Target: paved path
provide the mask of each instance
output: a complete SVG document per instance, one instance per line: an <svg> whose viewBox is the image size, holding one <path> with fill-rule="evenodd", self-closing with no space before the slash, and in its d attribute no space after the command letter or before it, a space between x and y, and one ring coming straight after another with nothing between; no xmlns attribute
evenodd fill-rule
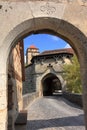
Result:
<svg viewBox="0 0 87 130"><path fill-rule="evenodd" d="M45 97L39 98L35 101L29 106L28 117L27 130L85 130L84 125L83 116L83 112L80 108L73 104L61 97L57 96L51 97L52 96L48 97Z"/></svg>

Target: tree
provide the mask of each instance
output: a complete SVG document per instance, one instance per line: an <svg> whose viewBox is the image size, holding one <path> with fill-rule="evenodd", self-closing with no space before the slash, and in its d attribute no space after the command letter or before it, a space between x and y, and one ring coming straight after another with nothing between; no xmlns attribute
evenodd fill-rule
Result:
<svg viewBox="0 0 87 130"><path fill-rule="evenodd" d="M64 73L63 74L64 79L66 80L66 90L73 93L82 93L81 79L80 76L80 65L79 64L76 56L73 56L72 60L71 58L72 63L70 64L64 64L63 69Z"/></svg>

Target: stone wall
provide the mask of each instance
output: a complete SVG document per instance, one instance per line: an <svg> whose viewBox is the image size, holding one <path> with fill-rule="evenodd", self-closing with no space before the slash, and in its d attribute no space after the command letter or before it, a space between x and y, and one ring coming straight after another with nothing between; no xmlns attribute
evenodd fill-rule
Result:
<svg viewBox="0 0 87 130"><path fill-rule="evenodd" d="M34 80L35 70L35 66L31 64L31 65L25 67L25 82L23 82L23 95L27 93L35 92L36 90L36 88L34 84Z"/></svg>
<svg viewBox="0 0 87 130"><path fill-rule="evenodd" d="M30 104L39 96L39 93L37 92L33 92L35 93L31 93L23 95L23 109L27 109Z"/></svg>
<svg viewBox="0 0 87 130"><path fill-rule="evenodd" d="M78 94L65 92L63 93L63 97L70 101L71 102L76 104L82 107L83 107L82 94Z"/></svg>
<svg viewBox="0 0 87 130"><path fill-rule="evenodd" d="M73 3L74 0L49 0L50 2L63 3ZM35 1L47 1L48 3L48 0L19 0L21 1L15 0L1 0L4 1L17 2L22 2ZM83 5L81 4L87 5L87 4L86 0L78 0L79 4L80 4Z"/></svg>
<svg viewBox="0 0 87 130"><path fill-rule="evenodd" d="M9 57L8 73L8 120L9 120L8 124L8 128L11 129L11 127L14 127L14 124L13 124L16 118L18 113L22 108L23 107L22 100L23 100L22 97L22 86L23 86L22 82L24 79L24 60L23 56L24 58L23 50L24 50L23 46L23 42L22 41L18 43L12 51Z"/></svg>

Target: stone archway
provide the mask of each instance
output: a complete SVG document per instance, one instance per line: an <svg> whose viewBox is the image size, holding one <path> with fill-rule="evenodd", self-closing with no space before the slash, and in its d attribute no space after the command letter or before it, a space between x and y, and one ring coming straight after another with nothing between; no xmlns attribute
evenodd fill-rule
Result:
<svg viewBox="0 0 87 130"><path fill-rule="evenodd" d="M42 91L43 95L44 96L49 96L53 95L54 92L59 90L63 90L62 89L61 83L57 76L51 73L50 73L46 75L45 75L42 80L41 83L42 81L42 89L43 93Z"/></svg>
<svg viewBox="0 0 87 130"><path fill-rule="evenodd" d="M47 33L55 35L60 37L67 41L71 45L75 52L78 58L80 64L81 70L81 75L83 90L83 101L85 116L85 121L87 122L87 100L86 102L87 96L87 85L86 81L87 73L87 32L86 28L87 26L87 16L84 14L87 14L87 11L85 7L80 5L86 5L85 3L79 2L77 1L79 0L68 2L70 3L61 1L63 2L62 3L56 2L56 0L53 2L50 0L48 4L50 5L46 6L47 4L45 0L43 1L30 2L23 0L18 4L15 2L11 3L7 2L3 2L3 0L2 1L0 7L0 17L2 18L0 21L1 25L0 28L1 32L0 37L0 84L0 97L1 95L0 104L0 117L4 117L0 121L0 130L6 130L7 128L7 84L8 56L13 47L14 47L19 40L24 38L24 37L33 33ZM44 11L43 7L46 7ZM86 125L86 130L87 128L87 124ZM48 11L51 11L51 13L49 12ZM49 8L50 6L49 10L47 8ZM72 11L72 16L71 14ZM83 18L83 23L82 21Z"/></svg>
<svg viewBox="0 0 87 130"><path fill-rule="evenodd" d="M50 19L51 22L51 19L52 19L52 23L53 21L55 26L55 20L57 23L57 19L52 18L45 18L47 19L43 18L36 18L37 24L38 27L38 22L40 22L41 26L40 24L40 29L36 30L36 32L33 32L34 28L34 26L30 26L29 25L29 21L30 21L30 25L31 25L32 19L31 19L28 21L26 21L20 25L19 25L14 29L18 29L16 31L20 29L22 32L20 33L19 31L19 35L17 34L13 34L15 33L14 31L16 30L14 30L11 32L10 33L6 38L4 42L5 43L3 44L7 46L6 50L7 49L5 54L3 55L5 55L5 59L4 60L6 59L7 60L8 57L7 57L11 50L15 45L19 39L24 37L26 35L24 34L39 33L44 33L42 32L46 33L51 34L58 36L59 36L65 40L69 42L69 43L73 48L77 56L81 66L82 80L84 91L85 92L86 92L85 89L86 91L86 86L84 86L86 80L84 80L84 75L86 78L85 74L86 76L86 68L85 70L86 64L86 48L84 48L85 45L84 44L86 41L86 37L76 28L72 25L66 22L61 20L60 26L59 30L56 31L55 27L53 28L49 23L49 27L48 24ZM86 114L86 108L87 110L86 104L84 104L84 109ZM21 30L20 26L24 26L25 28L23 29L22 27L23 30ZM10 38L9 36L13 37L11 35L15 36L12 38L14 39L8 39ZM83 96L84 99L87 95L85 93ZM72 33L73 31L76 35L75 37ZM43 27L43 23L45 22L45 27ZM3 48L4 50L5 46L3 46ZM6 68L6 64L4 64L4 65ZM29 30L29 26L30 27L30 32ZM25 31L25 29L26 29L28 30ZM84 102L86 101L84 100L83 100ZM59 19L58 21L60 21ZM71 35L70 33L71 31ZM82 40L81 38L82 36ZM6 63L6 61L4 62ZM79 44L76 44L77 43Z"/></svg>
<svg viewBox="0 0 87 130"><path fill-rule="evenodd" d="M84 44L86 41L86 37L76 28L70 24L64 21L61 21L60 25L59 30L56 31L55 27L53 28L49 23L49 27L48 24L50 19L51 22L51 19L52 19L52 23L53 21L55 26L55 20L57 23L57 19L52 18L45 18L47 19L43 18L36 18L37 24L38 27L38 22L40 22L41 26L40 24L40 29L36 30L36 34L37 33L44 33L42 32L52 34L58 36L59 36L70 43L70 44L73 48L77 56L81 66L81 70L82 78L83 88L84 92L85 92L86 92L86 85L85 86L86 82L85 78L86 76L86 48L84 48L85 45ZM15 46L15 45L20 38L24 38L22 37L26 35L24 34L28 34L30 33L28 32L32 33L30 32L35 33L35 32L33 32L34 28L34 26L29 26L29 21L30 21L30 25L31 25L32 19L31 19L28 21L26 21L20 25L19 25L11 32L10 33L6 38L4 42L3 48L2 50L6 48L6 53L4 53L5 56L4 63L8 62L6 61L8 57L7 57L13 46ZM13 31L17 30L15 31L19 30L19 29L23 32L19 32L19 36L18 34L14 34L15 32ZM85 114L87 111L87 107L85 103L84 105ZM83 98L84 99L86 99L86 93L85 93L84 93ZM21 29L21 26L24 26L25 28L22 30ZM43 27L43 23L45 22L45 27ZM72 32L74 32L76 36L73 35ZM5 70L4 68L5 74L6 75L7 75ZM9 39L11 35L12 39ZM6 67L6 64L4 64L4 67ZM85 102L85 100L83 100L84 104ZM29 31L29 27L30 27L30 31ZM6 44L7 48L5 46ZM60 21L59 19L58 21ZM70 33L71 32L71 35ZM77 43L79 44L76 44Z"/></svg>

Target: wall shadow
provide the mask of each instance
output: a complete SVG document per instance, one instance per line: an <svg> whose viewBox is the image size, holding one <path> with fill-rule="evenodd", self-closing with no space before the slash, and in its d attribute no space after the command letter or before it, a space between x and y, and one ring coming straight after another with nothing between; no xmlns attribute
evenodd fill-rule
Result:
<svg viewBox="0 0 87 130"><path fill-rule="evenodd" d="M44 120L28 120L27 127L28 129L37 130L41 129L44 128L42 129L47 128L58 127L73 126L81 126L85 127L85 124L83 119L84 117L84 115L80 115L78 116L65 117L61 118L50 119Z"/></svg>

